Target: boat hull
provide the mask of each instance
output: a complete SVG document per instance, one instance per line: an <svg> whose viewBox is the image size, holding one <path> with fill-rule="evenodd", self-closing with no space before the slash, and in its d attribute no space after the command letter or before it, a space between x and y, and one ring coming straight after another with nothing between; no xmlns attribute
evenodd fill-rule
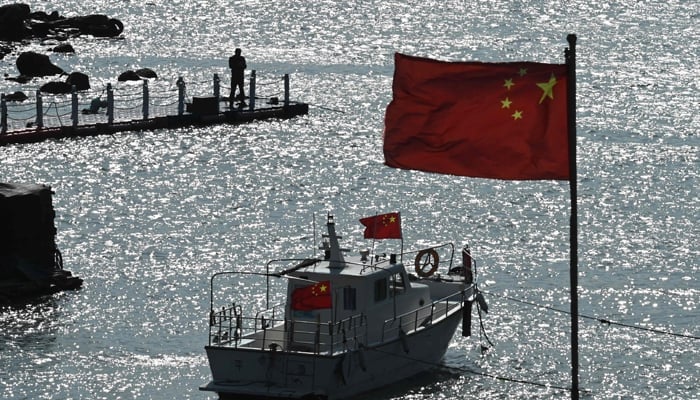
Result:
<svg viewBox="0 0 700 400"><path fill-rule="evenodd" d="M461 307L457 306L441 320L420 328L413 332L376 345L364 346L358 349L329 355L300 352L274 351L267 349L235 348L219 346L205 346L213 378L207 385L201 386L200 390L218 392L220 399L261 398L305 398L340 399L377 389L413 376L435 367L443 357L460 321Z"/></svg>

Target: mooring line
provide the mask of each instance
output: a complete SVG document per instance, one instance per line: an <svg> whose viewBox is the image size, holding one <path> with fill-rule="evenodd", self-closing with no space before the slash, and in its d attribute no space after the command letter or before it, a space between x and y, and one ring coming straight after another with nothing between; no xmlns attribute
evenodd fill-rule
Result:
<svg viewBox="0 0 700 400"><path fill-rule="evenodd" d="M335 109L323 106L318 105L311 103L306 103L310 105L308 106L313 106L318 108L330 111L345 113L345 111L343 110Z"/></svg>
<svg viewBox="0 0 700 400"><path fill-rule="evenodd" d="M637 325L632 325L614 321L608 319L579 314L580 318L595 320L601 323L646 331L661 334L685 338L694 339L696 340L700 338L699 336L685 334L661 330L659 329L642 327ZM559 309L549 306L541 305L536 303L514 298L507 296L481 290L482 293L520 303L565 314L572 314L568 311Z"/></svg>

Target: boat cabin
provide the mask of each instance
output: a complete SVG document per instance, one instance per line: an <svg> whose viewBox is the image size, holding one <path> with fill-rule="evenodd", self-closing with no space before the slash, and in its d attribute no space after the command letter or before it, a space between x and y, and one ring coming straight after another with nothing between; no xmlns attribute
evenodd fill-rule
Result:
<svg viewBox="0 0 700 400"><path fill-rule="evenodd" d="M400 330L398 320L408 314L414 318L415 310L431 302L429 289L426 285L410 281L404 264L396 261L396 255L391 255L389 259L377 257L369 258L367 252L346 258L342 253L346 251L340 248L331 217L328 226L329 232L321 248L326 251L324 259L290 273L287 291L287 300L285 308L286 318L294 326L289 331L290 337L288 343L300 350L304 347L303 343L314 343L316 332L311 328L324 324L337 325L338 329L343 329L345 325L355 333L359 324L363 343L380 342L389 339L386 335L397 336ZM397 321L397 328L392 330L390 321ZM428 309L423 319L429 317Z"/></svg>

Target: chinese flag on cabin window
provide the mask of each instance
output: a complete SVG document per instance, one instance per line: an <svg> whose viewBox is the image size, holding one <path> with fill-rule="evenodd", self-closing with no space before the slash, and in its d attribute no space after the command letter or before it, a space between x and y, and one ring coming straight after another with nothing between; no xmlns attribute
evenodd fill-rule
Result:
<svg viewBox="0 0 700 400"><path fill-rule="evenodd" d="M385 239L389 238L398 239L402 238L400 219L400 213L388 213L386 214L378 215L361 219L360 222L366 227L364 233L364 238Z"/></svg>
<svg viewBox="0 0 700 400"><path fill-rule="evenodd" d="M385 118L384 145L385 163L391 167L475 177L515 180L553 179L569 179L567 108L567 66L563 64L547 64L527 62L493 63L467 62L446 62L396 53L393 85L393 99L387 108Z"/></svg>
<svg viewBox="0 0 700 400"><path fill-rule="evenodd" d="M323 281L312 285L296 289L292 292L291 307L294 310L307 311L317 309L331 308L332 300L330 281Z"/></svg>

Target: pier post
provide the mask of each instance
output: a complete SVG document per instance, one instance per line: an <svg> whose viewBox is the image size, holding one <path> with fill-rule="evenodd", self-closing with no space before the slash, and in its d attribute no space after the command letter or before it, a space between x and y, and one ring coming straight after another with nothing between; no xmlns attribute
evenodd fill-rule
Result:
<svg viewBox="0 0 700 400"><path fill-rule="evenodd" d="M3 94L0 94L0 134L5 134L7 131L7 106L4 92Z"/></svg>
<svg viewBox="0 0 700 400"><path fill-rule="evenodd" d="M179 77L176 83L176 84L178 88L178 115L183 115L185 106L184 108L185 103L184 98L185 85L184 81L182 77Z"/></svg>
<svg viewBox="0 0 700 400"><path fill-rule="evenodd" d="M107 83L107 110L108 124L113 124L114 120L114 100L113 89L111 83Z"/></svg>
<svg viewBox="0 0 700 400"><path fill-rule="evenodd" d="M214 74L213 84L214 96L216 100L216 113L218 114L220 111L220 103L219 105L220 99L220 79L217 73Z"/></svg>
<svg viewBox="0 0 700 400"><path fill-rule="evenodd" d="M249 92L250 96L249 101L249 107L252 112L255 108L255 100L256 92L255 94L256 80L256 71L252 69L251 73L250 82L250 88Z"/></svg>
<svg viewBox="0 0 700 400"><path fill-rule="evenodd" d="M35 125L39 128L43 128L43 105L41 92L38 89L36 92L36 121Z"/></svg>
<svg viewBox="0 0 700 400"><path fill-rule="evenodd" d="M71 89L71 112L72 126L75 127L78 125L78 100L76 86L72 84Z"/></svg>
<svg viewBox="0 0 700 400"><path fill-rule="evenodd" d="M284 77L284 106L286 109L289 105L290 93L290 89L289 74L285 74Z"/></svg>
<svg viewBox="0 0 700 400"><path fill-rule="evenodd" d="M142 110L143 118L144 120L148 119L149 113L149 93L148 82L145 78L143 81L143 99Z"/></svg>

